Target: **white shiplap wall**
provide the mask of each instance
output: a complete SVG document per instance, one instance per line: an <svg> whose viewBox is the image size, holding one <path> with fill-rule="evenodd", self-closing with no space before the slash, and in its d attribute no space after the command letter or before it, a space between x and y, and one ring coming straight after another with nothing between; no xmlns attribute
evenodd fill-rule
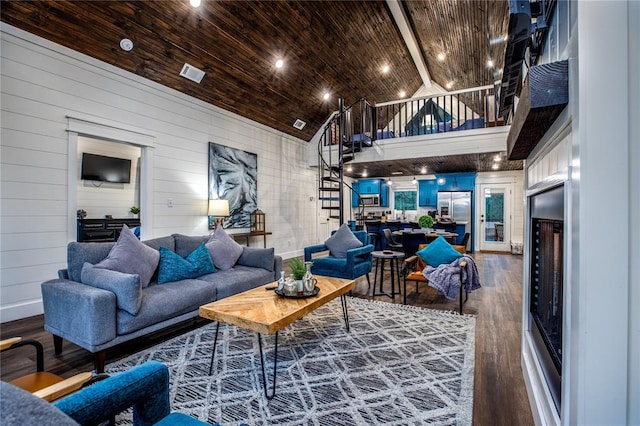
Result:
<svg viewBox="0 0 640 426"><path fill-rule="evenodd" d="M152 229L146 229L148 238L175 233L200 235L208 233L206 217L208 142L214 142L255 153L258 157L258 207L266 213L267 227L274 234L268 238L268 244L285 257L300 253L304 246L316 242L316 203L308 198L316 194L315 172L303 160L305 142L187 96L2 23L1 28L1 71L0 214L0 321L4 322L42 313L40 283L56 276L57 270L65 267L69 214L75 216L76 205L68 206L67 169L70 142L67 130L67 116L89 118L96 122L138 131L153 137L154 144L149 186L151 205L141 205L153 216ZM173 207L167 207L167 199L173 200Z"/></svg>

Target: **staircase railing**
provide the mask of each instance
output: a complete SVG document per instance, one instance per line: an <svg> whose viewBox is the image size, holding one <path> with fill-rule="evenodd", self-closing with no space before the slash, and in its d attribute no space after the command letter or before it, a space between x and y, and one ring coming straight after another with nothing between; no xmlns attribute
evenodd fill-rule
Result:
<svg viewBox="0 0 640 426"><path fill-rule="evenodd" d="M374 139L384 139L423 135L498 126L505 125L503 118L496 115L499 106L496 88L492 85L403 100L375 104L375 116L377 123L382 125L375 134Z"/></svg>
<svg viewBox="0 0 640 426"><path fill-rule="evenodd" d="M364 213L364 205L359 193L348 183L344 181L344 164L352 160L357 152L368 146L371 146L371 139L362 136L370 133L374 125L373 114L373 107L367 103L365 99L360 99L345 108L343 100L339 99L339 112L326 124L318 143L318 161L319 169L318 180L319 200L321 204L321 209L330 210L329 218L339 219L340 224L344 223L344 187L350 189L358 198L358 213L355 218L361 221ZM358 133L354 133L354 129L358 129Z"/></svg>

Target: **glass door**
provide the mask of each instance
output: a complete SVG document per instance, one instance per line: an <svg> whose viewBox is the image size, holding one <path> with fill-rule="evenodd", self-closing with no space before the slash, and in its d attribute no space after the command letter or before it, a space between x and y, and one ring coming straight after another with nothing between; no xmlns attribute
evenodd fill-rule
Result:
<svg viewBox="0 0 640 426"><path fill-rule="evenodd" d="M480 221L480 250L491 251L510 251L510 240L511 218L510 206L511 204L511 184L481 184Z"/></svg>

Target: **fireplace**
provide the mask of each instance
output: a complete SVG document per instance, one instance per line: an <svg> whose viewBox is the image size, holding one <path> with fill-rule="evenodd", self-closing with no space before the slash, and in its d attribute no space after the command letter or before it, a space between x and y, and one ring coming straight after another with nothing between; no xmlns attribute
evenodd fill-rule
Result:
<svg viewBox="0 0 640 426"><path fill-rule="evenodd" d="M562 186L531 196L530 209L531 230L529 244L530 250L529 311L533 341L545 378L557 409L560 409L562 365L563 301L563 277L564 217L564 189Z"/></svg>

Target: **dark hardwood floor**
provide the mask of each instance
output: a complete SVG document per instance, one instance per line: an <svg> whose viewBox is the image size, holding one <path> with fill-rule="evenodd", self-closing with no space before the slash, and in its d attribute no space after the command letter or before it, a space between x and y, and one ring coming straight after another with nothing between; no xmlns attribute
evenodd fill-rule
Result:
<svg viewBox="0 0 640 426"><path fill-rule="evenodd" d="M482 288L471 293L463 313L476 315L476 352L473 425L534 425L523 378L520 361L521 333L522 284L523 268L522 256L476 253L474 257L481 277ZM43 315L1 324L0 335L2 339L17 336L40 341L45 347L45 366L47 370L65 377L93 368L92 356L85 350L64 340L62 355L55 358L51 335L43 330ZM108 351L107 363L124 357L205 324L205 320L197 320L173 327ZM0 357L0 373L3 380L8 380L33 371L35 354L31 348L22 348L2 353ZM416 296L414 283L409 283L407 287L408 293L408 304L439 310L458 310L458 302L447 300L433 289L422 284ZM365 277L357 281L353 296L372 300ZM397 294L394 300L384 296L376 296L376 300L394 303L402 303L402 297ZM385 276L386 289L390 290L389 277Z"/></svg>

